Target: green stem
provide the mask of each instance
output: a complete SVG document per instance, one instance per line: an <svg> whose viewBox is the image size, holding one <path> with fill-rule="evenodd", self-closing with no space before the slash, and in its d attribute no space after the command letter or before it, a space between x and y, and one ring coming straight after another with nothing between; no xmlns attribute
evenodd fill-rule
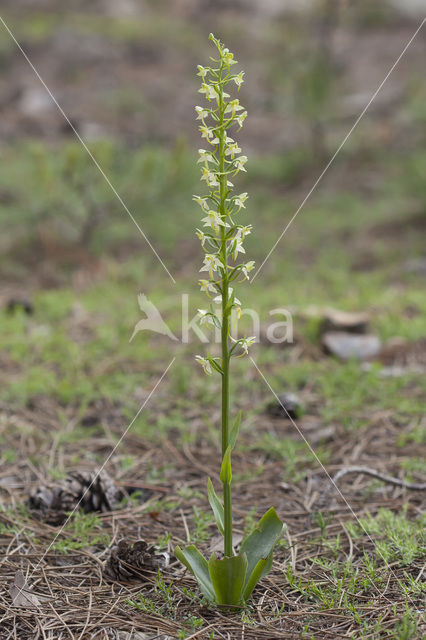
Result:
<svg viewBox="0 0 426 640"><path fill-rule="evenodd" d="M229 440L229 363L228 340L228 326L229 318L224 313L222 324L222 360L223 364L222 387L222 459L228 446ZM232 531L232 507L231 484L226 482L223 484L224 504L224 550L225 556L233 556ZM223 311L225 307L224 302L227 296L223 295ZM226 287L228 286L226 281Z"/></svg>
<svg viewBox="0 0 426 640"><path fill-rule="evenodd" d="M228 258L225 227L221 227L221 255L224 266L222 285L222 327L221 331L222 365L223 372L222 379L222 459L226 451L229 441L229 364L230 360L228 339L229 329L229 312L226 308L228 303L228 288L229 284L227 262ZM221 84L221 89L219 102L220 110L219 160L219 167L220 201L219 210L221 217L225 219L226 212L227 176L223 175L225 168L225 140L226 132L224 124L223 89ZM224 506L224 554L229 557L233 555L232 532L232 505L231 484L226 482L223 484Z"/></svg>

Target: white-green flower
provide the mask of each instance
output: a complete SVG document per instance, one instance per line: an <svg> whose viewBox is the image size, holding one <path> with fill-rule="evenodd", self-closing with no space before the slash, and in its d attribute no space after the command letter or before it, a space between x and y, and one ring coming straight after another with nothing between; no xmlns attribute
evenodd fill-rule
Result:
<svg viewBox="0 0 426 640"><path fill-rule="evenodd" d="M232 138L228 136L225 136L225 145L227 145L230 143L234 142ZM220 141L218 137L216 137L210 142L213 144L219 144Z"/></svg>
<svg viewBox="0 0 426 640"><path fill-rule="evenodd" d="M248 159L247 160L247 156L241 155L243 156L240 156L234 160L234 166L238 171L242 171L246 172L246 170L244 166L246 163Z"/></svg>
<svg viewBox="0 0 426 640"><path fill-rule="evenodd" d="M201 180L205 180L208 186L220 186L216 176L213 172L212 173L208 167L203 167L202 170L202 175L200 179Z"/></svg>
<svg viewBox="0 0 426 640"><path fill-rule="evenodd" d="M240 234L243 241L246 236L251 234L252 226L253 225L246 225L248 226L239 227L238 232L238 234Z"/></svg>
<svg viewBox="0 0 426 640"><path fill-rule="evenodd" d="M210 112L211 111L200 106L196 106L195 109L197 113L198 114L196 119L199 120L204 120L209 114Z"/></svg>
<svg viewBox="0 0 426 640"><path fill-rule="evenodd" d="M239 144L235 142L231 139L230 138L231 142L225 146L225 155L230 155L232 160L236 156L234 155L241 152L241 148L237 145Z"/></svg>
<svg viewBox="0 0 426 640"><path fill-rule="evenodd" d="M209 210L207 216L202 219L202 222L204 222L204 226L210 226L213 230L217 230L219 226L225 226L225 222L223 221L221 216L219 212L214 210Z"/></svg>
<svg viewBox="0 0 426 640"><path fill-rule="evenodd" d="M234 115L236 111L240 111L244 109L244 108L240 103L238 99L233 99L235 100L230 101L227 106L224 112L225 114L228 113L232 113L232 115Z"/></svg>
<svg viewBox="0 0 426 640"><path fill-rule="evenodd" d="M217 303L221 303L222 301L222 294L218 294L214 299L214 302ZM241 305L241 302L237 299L239 298L234 297L233 304L233 305L237 306ZM233 293L233 289L232 287L228 287L228 298L232 298L231 297Z"/></svg>
<svg viewBox="0 0 426 640"><path fill-rule="evenodd" d="M211 375L212 373L212 368L210 362L205 358L199 355L195 356L196 361L200 363L204 370L204 371L207 375Z"/></svg>
<svg viewBox="0 0 426 640"><path fill-rule="evenodd" d="M247 111L244 111L243 113L236 117L236 120L240 128L243 126L243 123L247 116Z"/></svg>
<svg viewBox="0 0 426 640"><path fill-rule="evenodd" d="M200 157L199 158L197 162L197 163L204 162L215 162L215 158L214 157L210 152L203 149L199 149L198 152Z"/></svg>
<svg viewBox="0 0 426 640"><path fill-rule="evenodd" d="M203 83L198 91L200 93L205 94L206 97L209 101L213 99L217 98L218 94L217 92L217 88L215 85L211 85L204 83Z"/></svg>
<svg viewBox="0 0 426 640"><path fill-rule="evenodd" d="M206 198L203 198L197 195L193 195L193 198L192 198L196 203L200 205L203 210L208 210L209 208L209 206Z"/></svg>
<svg viewBox="0 0 426 640"><path fill-rule="evenodd" d="M230 66L237 63L237 62L238 61L234 60L234 56L232 52L230 52L228 48L223 48L221 54L221 58L226 65Z"/></svg>
<svg viewBox="0 0 426 640"><path fill-rule="evenodd" d="M224 268L223 264L216 254L206 254L204 258L203 265L200 269L200 272L204 271L208 271L211 279L213 278L213 272L216 272L218 268Z"/></svg>
<svg viewBox="0 0 426 640"><path fill-rule="evenodd" d="M250 336L252 337L245 338L240 341L240 345L245 354L249 353L248 352L248 348L257 341L255 336Z"/></svg>
<svg viewBox="0 0 426 640"><path fill-rule="evenodd" d="M209 312L206 310L198 309L198 312L200 316L199 324L201 325L205 324L209 324L216 327L214 319L216 317L213 313Z"/></svg>
<svg viewBox="0 0 426 640"><path fill-rule="evenodd" d="M201 242L202 247L204 247L207 237L203 231L198 229L196 231L196 235Z"/></svg>
<svg viewBox="0 0 426 640"><path fill-rule="evenodd" d="M209 281L204 279L200 279L199 282L200 286L200 290L208 294L209 292L216 293L216 288L215 284Z"/></svg>
<svg viewBox="0 0 426 640"><path fill-rule="evenodd" d="M234 198L234 203L240 208L245 208L245 204L244 204L248 198L248 194L245 192Z"/></svg>
<svg viewBox="0 0 426 640"><path fill-rule="evenodd" d="M240 73L233 77L233 79L239 90L244 81L243 78L246 72L242 71Z"/></svg>
<svg viewBox="0 0 426 640"><path fill-rule="evenodd" d="M237 235L234 241L232 249L232 254L234 261L237 259L238 253L245 253L245 249L242 245L242 239L241 237Z"/></svg>
<svg viewBox="0 0 426 640"><path fill-rule="evenodd" d="M206 138L208 140L213 137L213 129L204 125L202 125L199 127L200 133L201 131L202 138Z"/></svg>
<svg viewBox="0 0 426 640"><path fill-rule="evenodd" d="M241 270L247 280L249 280L249 276L248 275L254 268L255 262L253 261L249 261L243 266Z"/></svg>
<svg viewBox="0 0 426 640"><path fill-rule="evenodd" d="M202 77L203 81L209 71L209 68L204 67L201 65L197 65L197 67L199 71L197 75Z"/></svg>

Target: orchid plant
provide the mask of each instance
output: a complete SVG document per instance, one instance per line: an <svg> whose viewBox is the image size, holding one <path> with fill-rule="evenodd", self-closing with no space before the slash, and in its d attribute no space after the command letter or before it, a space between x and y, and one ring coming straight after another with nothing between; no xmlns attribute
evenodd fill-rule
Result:
<svg viewBox="0 0 426 640"><path fill-rule="evenodd" d="M201 290L212 300L208 309L199 311L201 323L219 329L221 334L221 357L195 356L207 375L217 373L221 376L222 390L222 460L220 477L223 487L223 501L216 493L210 477L207 484L208 497L218 528L224 539L224 557L219 559L213 553L208 562L193 544L185 548L176 547L175 555L197 579L201 591L212 603L231 606L242 606L250 596L257 583L271 568L273 549L281 534L283 524L272 507L261 519L252 533L243 541L237 554L234 553L233 539L231 483L232 479L231 454L237 439L241 418L241 411L230 424L230 362L233 357L243 356L255 341L254 337L234 338L231 333L231 318L233 314L241 316L241 304L234 294L234 284L248 279L254 267L254 261L238 262L239 256L245 254L243 242L252 229L251 225L239 224L237 220L245 207L247 193L232 195L233 184L231 180L241 171L245 171L246 157L230 134L232 128L241 128L248 113L237 99L230 96L225 89L234 85L239 90L244 80L244 72L234 73L233 66L237 63L232 53L211 33L209 38L217 48L218 56L210 58L213 66L198 66L198 74L201 78L200 92L207 100L207 106L195 106L200 131L209 148L199 150L201 169L201 180L206 182L208 193L202 196L196 195L192 198L201 207L203 227L196 230L205 254L201 272L208 273L208 278L199 280ZM217 313L213 303L220 304L221 312Z"/></svg>

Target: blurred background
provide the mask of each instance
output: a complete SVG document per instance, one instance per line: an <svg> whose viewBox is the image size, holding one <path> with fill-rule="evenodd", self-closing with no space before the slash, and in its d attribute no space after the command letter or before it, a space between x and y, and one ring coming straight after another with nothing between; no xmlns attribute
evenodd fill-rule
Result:
<svg viewBox="0 0 426 640"><path fill-rule="evenodd" d="M211 54L208 34L212 30L228 44L247 73L240 98L250 114L239 137L250 160L249 173L240 188L251 192L251 219L258 228L252 250L261 261L414 32L426 7L424 1L264 0L215 0L98 0L88 3L78 1L67 7L55 0L3 0L1 15L139 223L175 274L187 266L194 273L200 251L192 233L198 218L190 197L199 184L194 160L200 140L192 108L201 100L194 68ZM1 174L0 178L2 278L23 278L45 285L59 283L66 274L107 258L125 259L142 254L156 267L151 252L2 24L0 31L0 112ZM264 278L281 272L280 259L297 251L308 271L321 261L325 240L338 266L342 259L356 270L370 270L386 258L395 268L399 260L416 256L420 227L424 230L426 85L424 76L425 36L420 32L334 163L265 269Z"/></svg>
<svg viewBox="0 0 426 640"><path fill-rule="evenodd" d="M129 347L128 340L140 314L135 296L142 291L156 304L177 334L180 330L180 293L191 292L191 311L206 304L196 285L202 253L195 235L200 213L190 196L200 192L197 150L201 143L193 107L201 101L195 65L207 63L212 51L207 34L214 31L233 51L247 77L239 97L250 113L238 138L249 160L247 173L238 177L238 188L251 194L245 217L255 228L247 243L247 257L261 263L420 24L426 6L424 1L266 0L97 0L64 4L54 0L3 0L0 14L176 280L174 285L4 27L0 23L0 241L1 307L6 310L2 317L4 394L7 399L25 402L42 394L66 402L89 402L98 397L121 397L153 371L147 363L160 354L145 335ZM317 348L322 307L370 313L373 331L383 343L396 338L410 341L411 349L424 355L425 318L426 128L425 33L420 31L253 284L240 291L244 304L267 314L269 309L284 305L295 313L297 333ZM163 340L166 356L170 346Z"/></svg>

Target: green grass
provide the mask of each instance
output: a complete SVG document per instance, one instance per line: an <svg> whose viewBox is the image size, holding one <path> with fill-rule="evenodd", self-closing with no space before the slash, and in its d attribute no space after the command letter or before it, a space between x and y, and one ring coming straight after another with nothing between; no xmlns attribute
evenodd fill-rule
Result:
<svg viewBox="0 0 426 640"><path fill-rule="evenodd" d="M352 539L357 553L357 558L346 557L342 545L343 539L339 536L329 538L324 528L319 540L312 539L310 545L314 548L320 545L322 552L313 557L312 561L317 577L306 581L288 566L286 576L288 584L293 594L298 593L306 603L316 602L322 610L341 610L352 617L359 629L353 637L360 640L370 638L393 638L412 640L418 637L419 616L413 607L413 597L421 598L424 587L416 582L409 570L419 571L413 565L415 559L419 561L418 568L424 556L424 519L409 520L404 512L397 513L381 508L375 516L370 515L360 520L359 524L346 523L348 533ZM404 597L403 602L393 605L393 614L397 616L398 621L390 628L384 624L385 620L379 615L372 623L364 614L374 603L375 598L386 586L391 578L390 571L394 572L398 567L407 567L403 574L403 578L398 580L398 588ZM376 548L371 550L371 538L374 538ZM363 555L358 555L365 545Z"/></svg>
<svg viewBox="0 0 426 640"><path fill-rule="evenodd" d="M398 514L386 509L380 509L376 516L369 516L360 520L360 524L349 524L349 531L355 539L363 537L367 535L375 538L376 542L377 553L383 562L399 566L409 567L415 559L424 557L426 540L425 526L426 520L424 516L416 520L409 520L404 512Z"/></svg>
<svg viewBox="0 0 426 640"><path fill-rule="evenodd" d="M74 513L64 527L59 537L53 544L52 548L61 553L66 553L81 549L86 549L92 546L99 545L103 547L108 547L110 542L110 538L109 534L102 530L102 523L100 518L95 514L91 513L87 514L79 513Z"/></svg>
<svg viewBox="0 0 426 640"><path fill-rule="evenodd" d="M283 480L290 480L297 482L304 478L306 474L307 465L312 462L316 462L316 458L311 452L306 444L300 439L297 440L280 436L276 433L268 433L256 441L252 446L255 450L259 450L265 453L269 458L282 461L283 465ZM316 446L315 453L323 464L327 464L328 455L327 451L321 446Z"/></svg>

